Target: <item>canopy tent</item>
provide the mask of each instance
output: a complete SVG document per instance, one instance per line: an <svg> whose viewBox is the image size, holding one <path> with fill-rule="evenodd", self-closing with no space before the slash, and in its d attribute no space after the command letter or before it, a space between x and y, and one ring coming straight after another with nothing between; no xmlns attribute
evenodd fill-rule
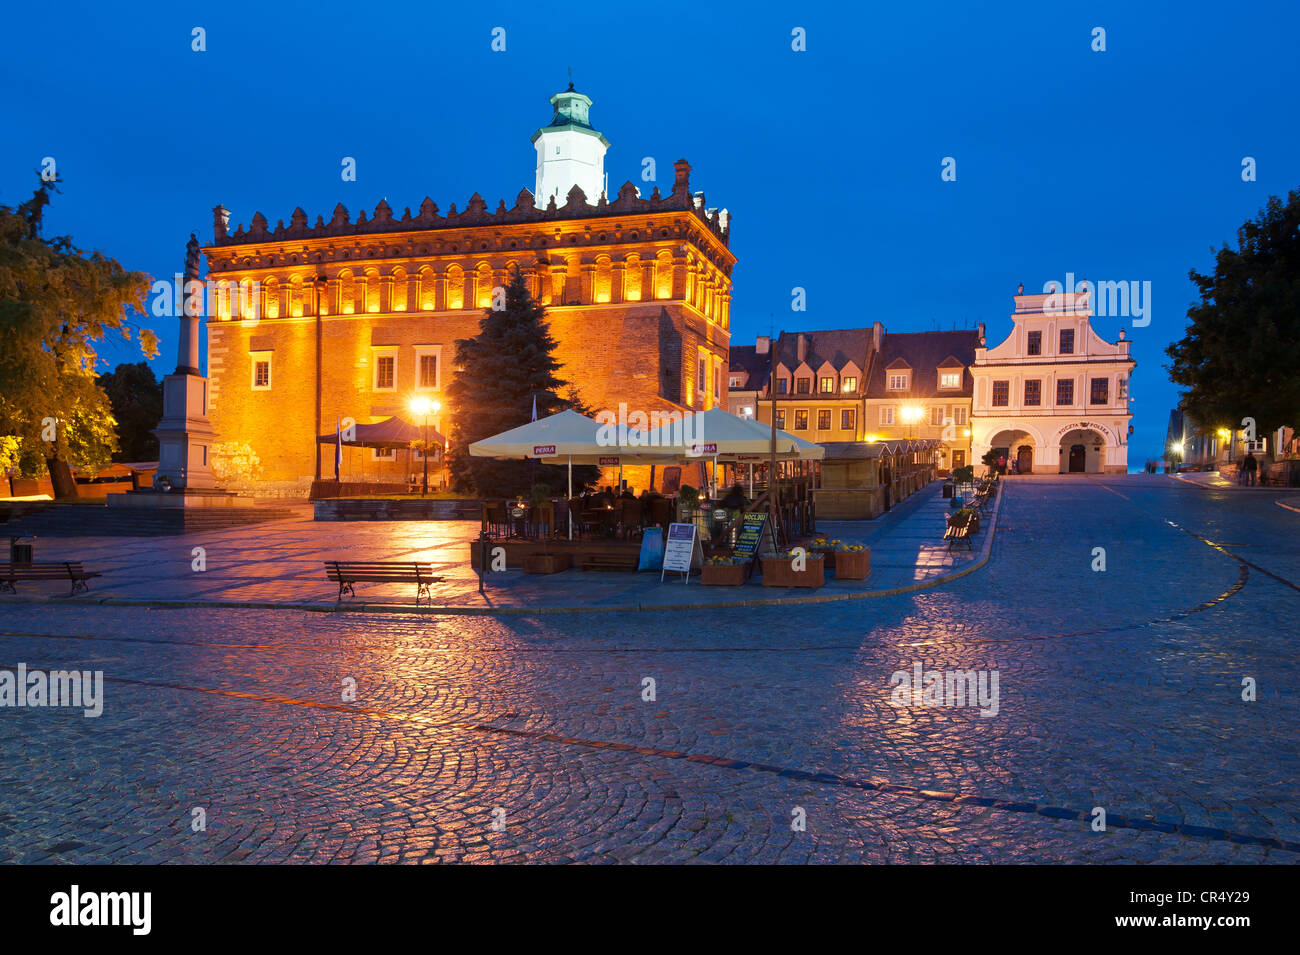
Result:
<svg viewBox="0 0 1300 955"><path fill-rule="evenodd" d="M369 424L355 423L345 429L317 436L317 444L323 444L382 449L410 448L425 441L426 428L413 424L397 415L378 422ZM447 438L430 426L427 431L429 441L435 460L440 460ZM336 458L336 478L340 479L339 468L339 458ZM410 466L410 457L408 452L408 470ZM362 471L363 480L365 468L363 464Z"/></svg>
<svg viewBox="0 0 1300 955"><path fill-rule="evenodd" d="M425 431L422 426L411 424L399 416L394 416L379 422L371 424L356 423L344 430L342 445L349 446L380 448L410 447L425 440ZM431 427L428 432L430 443L434 445L445 446L446 438ZM334 444L339 439L336 431L318 436L317 444Z"/></svg>

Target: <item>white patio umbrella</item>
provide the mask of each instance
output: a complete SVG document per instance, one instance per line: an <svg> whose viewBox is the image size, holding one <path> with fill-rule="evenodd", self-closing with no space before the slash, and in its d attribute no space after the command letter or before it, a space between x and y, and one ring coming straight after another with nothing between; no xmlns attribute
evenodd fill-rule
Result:
<svg viewBox="0 0 1300 955"><path fill-rule="evenodd" d="M470 456L500 458L537 458L548 464L568 463L568 498L572 498L572 468L574 463L610 466L629 464L648 464L676 460L671 454L641 453L627 454L629 449L609 444L610 431L608 427L593 419L571 410L564 411L468 445ZM569 537L572 538L572 513L569 513Z"/></svg>
<svg viewBox="0 0 1300 955"><path fill-rule="evenodd" d="M714 464L715 486L718 461L730 463L763 460L769 457L772 449L772 425L730 414L721 408L715 408L628 437L629 449L638 453L671 451L680 460L694 461L704 457L712 457ZM820 459L825 455L821 446L778 429L776 433L776 456L779 460Z"/></svg>

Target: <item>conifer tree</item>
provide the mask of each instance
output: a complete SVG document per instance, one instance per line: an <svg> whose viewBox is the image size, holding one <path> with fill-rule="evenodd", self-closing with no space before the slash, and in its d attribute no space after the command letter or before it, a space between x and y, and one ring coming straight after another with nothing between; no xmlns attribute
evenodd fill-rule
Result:
<svg viewBox="0 0 1300 955"><path fill-rule="evenodd" d="M447 390L453 427L449 438L448 465L455 489L488 497L527 495L534 483L546 484L554 494L565 493L568 469L523 460L509 461L470 457L467 445L530 422L535 398L538 420L567 409L587 413L572 387L558 378L559 363L554 356L556 344L545 318L545 308L533 301L521 272L515 268L504 291L503 308L487 310L475 337L455 341L456 372ZM573 467L574 493L596 481L598 468L589 466Z"/></svg>

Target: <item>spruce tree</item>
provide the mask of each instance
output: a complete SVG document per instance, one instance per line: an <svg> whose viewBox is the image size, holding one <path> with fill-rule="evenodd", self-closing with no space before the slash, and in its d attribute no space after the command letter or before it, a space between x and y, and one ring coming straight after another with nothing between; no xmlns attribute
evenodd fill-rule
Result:
<svg viewBox="0 0 1300 955"><path fill-rule="evenodd" d="M448 465L455 490L488 497L526 496L534 483L546 484L554 494L563 494L567 485L567 467L553 467L536 462L470 457L469 444L530 422L535 397L538 420L570 408L586 414L572 386L557 378L559 364L554 357L556 342L549 332L544 307L534 302L521 273L515 269L505 290L503 309L487 309L476 337L455 341L456 372L447 389L452 426L448 450ZM574 493L596 481L599 469L589 466L573 467Z"/></svg>

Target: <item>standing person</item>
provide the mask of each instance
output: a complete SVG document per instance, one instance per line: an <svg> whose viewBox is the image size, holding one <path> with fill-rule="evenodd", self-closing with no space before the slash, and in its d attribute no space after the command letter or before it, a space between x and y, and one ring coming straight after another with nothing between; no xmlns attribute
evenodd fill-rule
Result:
<svg viewBox="0 0 1300 955"><path fill-rule="evenodd" d="M1252 452L1248 452L1244 462L1245 473L1248 486L1255 486L1258 467L1258 462Z"/></svg>
<svg viewBox="0 0 1300 955"><path fill-rule="evenodd" d="M1007 460L1005 455L1000 455L998 461L998 469L1000 474L1005 474L1006 470Z"/></svg>

